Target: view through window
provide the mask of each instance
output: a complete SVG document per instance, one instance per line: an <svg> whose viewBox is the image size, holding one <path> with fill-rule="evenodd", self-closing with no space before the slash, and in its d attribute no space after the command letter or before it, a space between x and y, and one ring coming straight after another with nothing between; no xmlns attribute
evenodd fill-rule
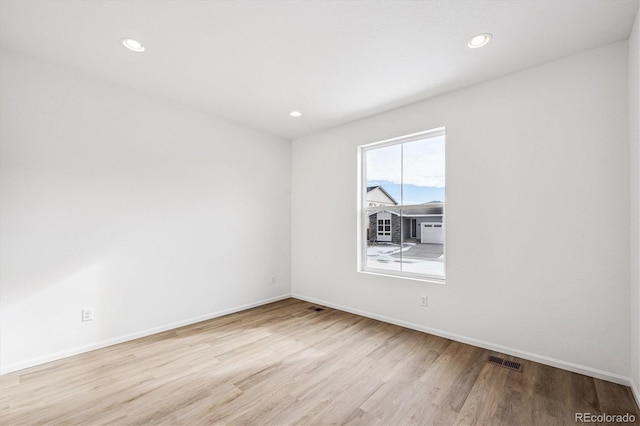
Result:
<svg viewBox="0 0 640 426"><path fill-rule="evenodd" d="M445 275L445 138L444 128L361 147L363 165L362 232L363 243L362 270L442 280Z"/></svg>

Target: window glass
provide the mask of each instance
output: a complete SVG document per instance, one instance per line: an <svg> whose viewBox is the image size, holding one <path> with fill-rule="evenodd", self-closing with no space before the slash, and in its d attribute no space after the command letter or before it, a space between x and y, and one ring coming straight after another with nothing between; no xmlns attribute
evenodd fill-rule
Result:
<svg viewBox="0 0 640 426"><path fill-rule="evenodd" d="M362 147L363 173L362 179L364 196L362 203L362 248L361 270L411 276L421 278L443 280L445 275L445 225L445 137L443 129L396 140Z"/></svg>

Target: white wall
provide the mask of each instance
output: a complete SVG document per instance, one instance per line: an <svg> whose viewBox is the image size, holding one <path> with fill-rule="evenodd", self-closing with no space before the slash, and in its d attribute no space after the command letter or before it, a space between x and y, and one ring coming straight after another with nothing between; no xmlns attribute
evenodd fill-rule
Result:
<svg viewBox="0 0 640 426"><path fill-rule="evenodd" d="M53 65L1 52L0 112L1 169L0 253L1 293L0 346L3 372L218 313L290 294L290 142L225 122L183 107L104 83ZM82 324L80 319L82 307L95 308L95 321ZM271 274L277 275L277 285L270 284Z"/></svg>
<svg viewBox="0 0 640 426"><path fill-rule="evenodd" d="M639 106L640 100L640 69L639 65L640 49L640 13L636 18L632 32L629 38L629 53L628 57L629 69L629 96L630 170L631 174L630 185L630 247L631 309L631 375L633 382L633 388L636 399L640 405L640 259L640 175L639 171L640 165L640 110Z"/></svg>
<svg viewBox="0 0 640 426"><path fill-rule="evenodd" d="M629 254L629 182L627 96L627 42L620 42L300 139L293 142L292 249L292 292L297 296L446 335L613 380L622 381L630 375ZM357 167L356 146L446 125L447 145L447 285L442 285L356 273ZM420 308L421 294L429 295L429 308ZM331 199L331 206L316 204L316 199Z"/></svg>

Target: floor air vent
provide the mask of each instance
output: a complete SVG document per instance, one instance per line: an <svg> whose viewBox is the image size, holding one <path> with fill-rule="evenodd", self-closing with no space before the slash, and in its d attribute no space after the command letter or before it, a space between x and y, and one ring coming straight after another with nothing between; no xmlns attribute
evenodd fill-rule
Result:
<svg viewBox="0 0 640 426"><path fill-rule="evenodd" d="M324 309L325 308L314 306L313 307L309 307L308 309L319 312L319 311L323 311Z"/></svg>
<svg viewBox="0 0 640 426"><path fill-rule="evenodd" d="M488 362L497 365L507 368L514 371L521 372L522 372L522 364L518 362L507 360L494 356L489 356Z"/></svg>

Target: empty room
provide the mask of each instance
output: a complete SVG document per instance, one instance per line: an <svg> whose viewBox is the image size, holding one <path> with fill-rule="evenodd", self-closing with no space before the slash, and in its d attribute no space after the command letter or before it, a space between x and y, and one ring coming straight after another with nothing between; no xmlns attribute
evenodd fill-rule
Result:
<svg viewBox="0 0 640 426"><path fill-rule="evenodd" d="M454 0L450 1L318 0L0 0L0 425L497 425L640 424L640 0Z"/></svg>

